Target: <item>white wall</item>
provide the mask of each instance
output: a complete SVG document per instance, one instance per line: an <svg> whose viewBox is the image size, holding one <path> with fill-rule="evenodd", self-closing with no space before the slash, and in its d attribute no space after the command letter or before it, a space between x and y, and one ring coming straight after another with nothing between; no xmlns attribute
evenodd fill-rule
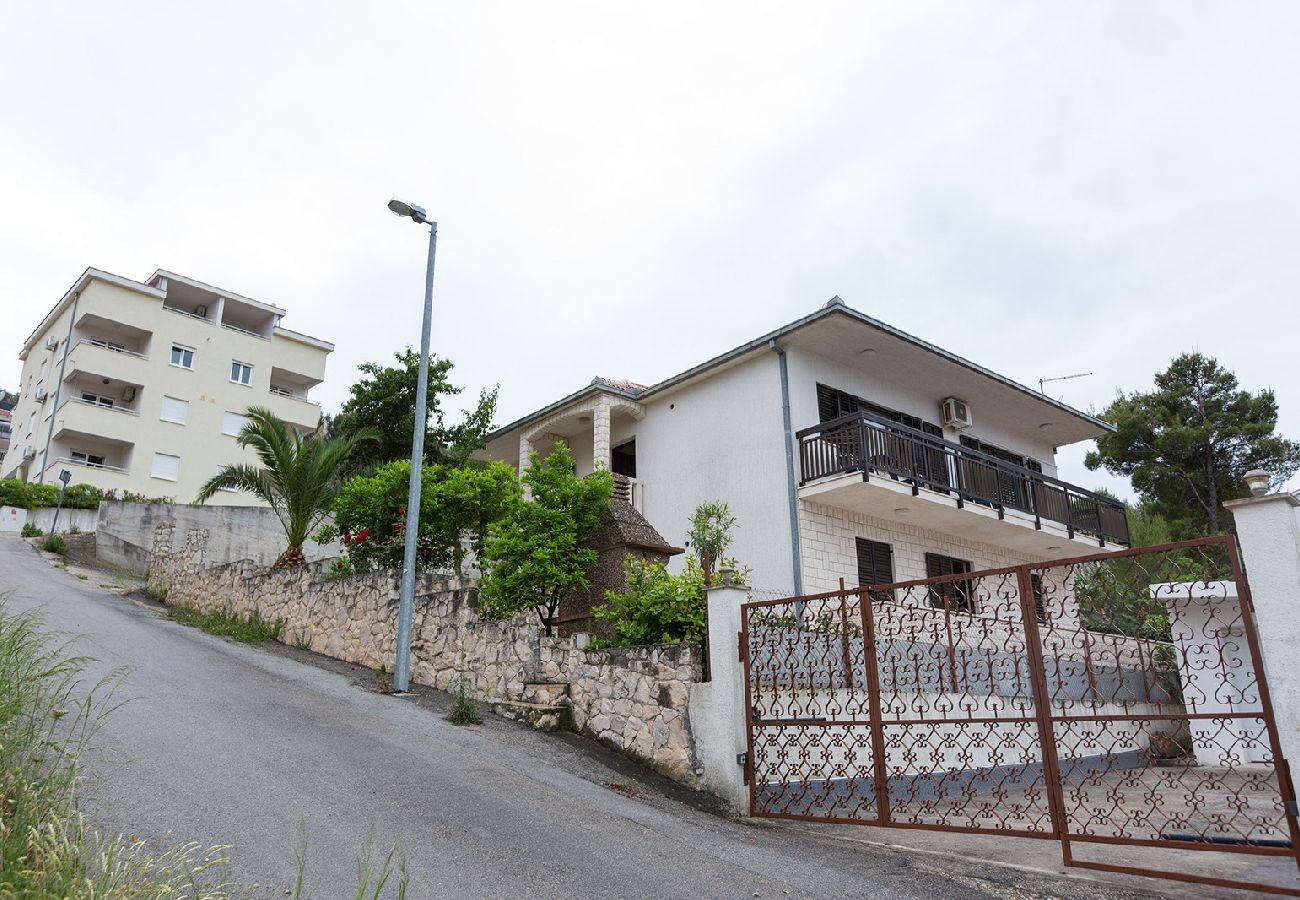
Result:
<svg viewBox="0 0 1300 900"><path fill-rule="evenodd" d="M649 398L645 419L636 425L638 481L644 484L644 515L671 545L685 546L690 515L701 502L725 500L738 520L731 555L753 570L751 583L759 589L788 594L793 587L778 355L768 352L681 389Z"/></svg>
<svg viewBox="0 0 1300 900"><path fill-rule="evenodd" d="M0 505L0 532L20 532L25 524L31 524L46 533L69 533L75 528L79 532L86 533L95 532L97 524L98 511L91 509L74 509L64 508L57 513L57 530L53 530L55 525L55 508L41 508L30 510Z"/></svg>

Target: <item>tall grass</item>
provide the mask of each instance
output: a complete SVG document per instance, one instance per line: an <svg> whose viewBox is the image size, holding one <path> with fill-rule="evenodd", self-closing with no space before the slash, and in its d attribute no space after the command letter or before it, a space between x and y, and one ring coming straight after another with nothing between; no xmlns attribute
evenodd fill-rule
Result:
<svg viewBox="0 0 1300 900"><path fill-rule="evenodd" d="M220 608L204 611L191 606L168 606L167 615L174 620L185 625L198 628L210 634L227 637L238 642L253 643L264 641L279 641L286 623L284 619L267 620L263 618L258 609L247 615L241 615L228 608Z"/></svg>
<svg viewBox="0 0 1300 900"><path fill-rule="evenodd" d="M230 896L225 885L207 880L218 873L226 860L220 847L205 851L190 843L154 856L144 843L120 837L104 840L91 832L77 808L76 788L82 773L81 757L104 717L115 707L114 693L123 676L117 671L84 690L83 682L86 659L72 654L67 644L56 642L41 631L39 617L33 612L11 614L4 599L0 597L0 898L77 898L125 897L155 900L186 897L219 900Z"/></svg>

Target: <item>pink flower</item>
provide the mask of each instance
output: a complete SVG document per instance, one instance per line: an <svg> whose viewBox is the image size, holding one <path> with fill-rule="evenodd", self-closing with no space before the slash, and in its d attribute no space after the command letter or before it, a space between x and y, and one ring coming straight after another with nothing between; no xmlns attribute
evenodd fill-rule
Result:
<svg viewBox="0 0 1300 900"><path fill-rule="evenodd" d="M370 534L370 530L367 528L363 528L362 531L357 534L356 538L356 542L359 543L367 539Z"/></svg>

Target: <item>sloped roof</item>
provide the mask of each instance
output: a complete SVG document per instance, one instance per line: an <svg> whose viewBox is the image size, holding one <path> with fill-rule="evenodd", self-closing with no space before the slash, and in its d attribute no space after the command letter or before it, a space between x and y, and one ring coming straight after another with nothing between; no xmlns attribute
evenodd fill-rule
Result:
<svg viewBox="0 0 1300 900"><path fill-rule="evenodd" d="M601 549L616 546L626 546L656 551L671 555L683 552L683 548L673 547L657 531L646 518L625 500L611 499L609 516L598 526L589 542L594 548Z"/></svg>

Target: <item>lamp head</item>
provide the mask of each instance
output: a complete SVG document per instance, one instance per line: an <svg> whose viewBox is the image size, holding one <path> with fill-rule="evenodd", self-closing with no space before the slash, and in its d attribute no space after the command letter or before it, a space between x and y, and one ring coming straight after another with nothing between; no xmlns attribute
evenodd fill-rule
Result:
<svg viewBox="0 0 1300 900"><path fill-rule="evenodd" d="M414 221L421 224L427 222L427 214L425 209L419 206L408 203L398 198L392 198L388 204L388 208L396 215L403 217L409 217Z"/></svg>

